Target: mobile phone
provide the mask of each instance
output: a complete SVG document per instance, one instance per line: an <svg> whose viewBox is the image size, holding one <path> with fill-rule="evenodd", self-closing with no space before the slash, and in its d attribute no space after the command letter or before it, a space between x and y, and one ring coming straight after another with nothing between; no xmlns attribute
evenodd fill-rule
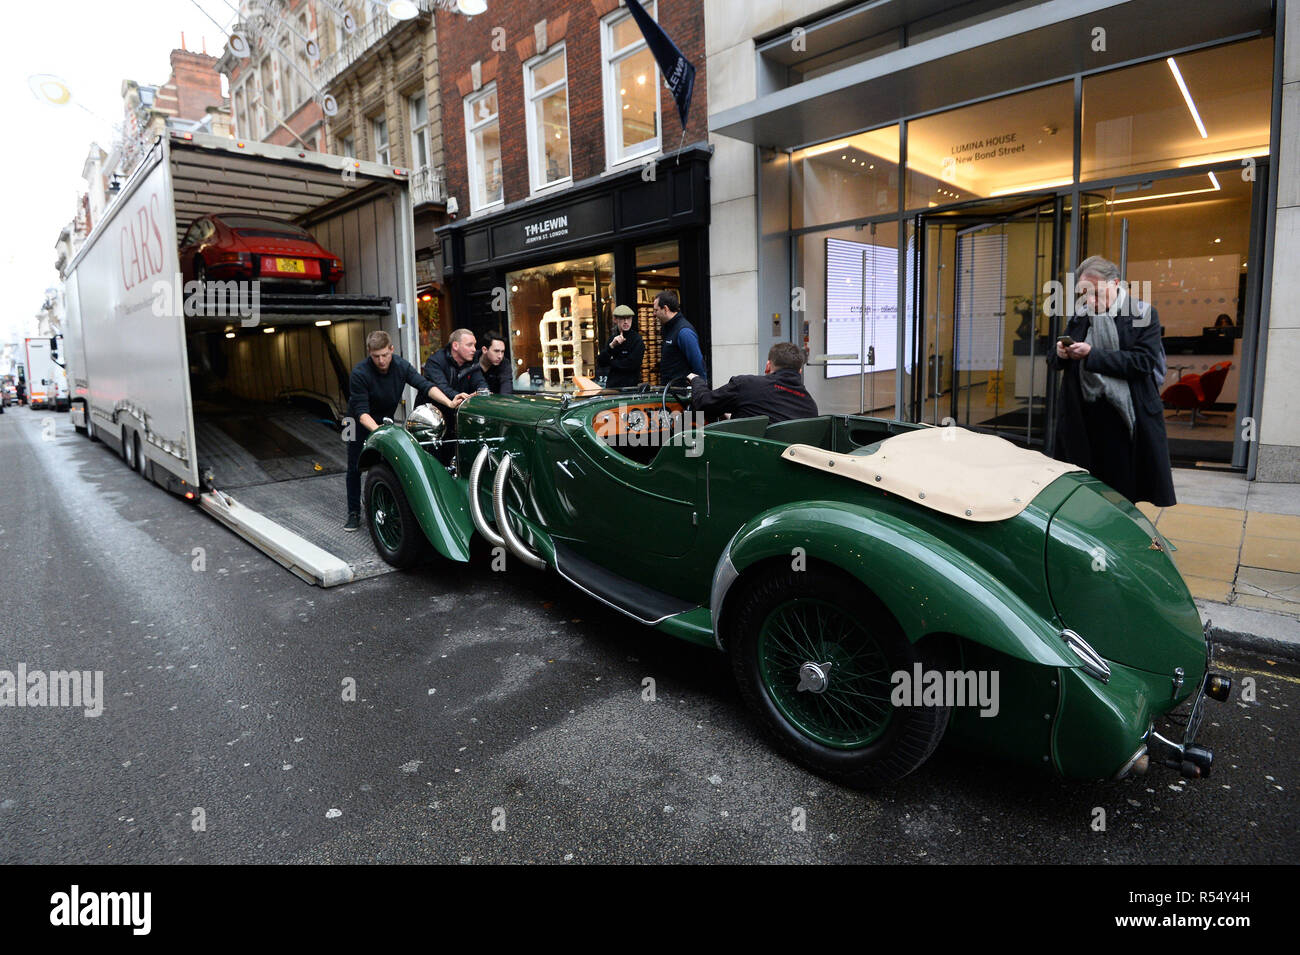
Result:
<svg viewBox="0 0 1300 955"><path fill-rule="evenodd" d="M1063 345L1068 348L1076 343L1071 336L1060 336L1057 340L1059 344Z"/></svg>

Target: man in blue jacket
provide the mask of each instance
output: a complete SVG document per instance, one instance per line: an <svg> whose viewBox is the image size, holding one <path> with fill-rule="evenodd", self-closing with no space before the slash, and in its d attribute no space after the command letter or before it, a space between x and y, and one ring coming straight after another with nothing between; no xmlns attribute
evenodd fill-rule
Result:
<svg viewBox="0 0 1300 955"><path fill-rule="evenodd" d="M660 382L664 384L691 374L707 377L703 356L697 331L680 310L677 294L670 289L657 294L654 300L654 313L661 326L662 349L660 363Z"/></svg>

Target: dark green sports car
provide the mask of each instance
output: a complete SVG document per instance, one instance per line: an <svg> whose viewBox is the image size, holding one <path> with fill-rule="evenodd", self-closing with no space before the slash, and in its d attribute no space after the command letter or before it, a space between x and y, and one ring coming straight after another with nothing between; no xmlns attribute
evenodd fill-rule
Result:
<svg viewBox="0 0 1300 955"><path fill-rule="evenodd" d="M827 778L857 787L894 781L922 765L943 738L1070 777L1122 777L1161 762L1193 777L1209 775L1213 755L1195 742L1205 698L1226 699L1231 682L1210 670L1210 648L1196 607L1159 534L1137 508L1083 471L989 435L839 414L774 424L758 417L696 425L666 387L663 394L473 396L458 410L456 442L444 442L437 416L419 408L405 426L388 424L371 433L363 452L366 516L376 548L389 563L407 568L431 547L446 560L467 562L475 533L502 557L553 573L634 621L729 653L744 698L770 737L788 755Z"/></svg>

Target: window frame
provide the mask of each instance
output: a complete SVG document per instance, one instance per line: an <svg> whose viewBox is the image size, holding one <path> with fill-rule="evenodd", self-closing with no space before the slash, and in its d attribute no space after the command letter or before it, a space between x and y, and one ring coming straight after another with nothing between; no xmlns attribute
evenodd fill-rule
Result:
<svg viewBox="0 0 1300 955"><path fill-rule="evenodd" d="M504 175L502 175L502 194L500 199L478 203L477 199L481 188L486 191L479 160L475 146L475 133L495 122L498 129L498 141L500 141L500 98L496 81L484 85L477 91L465 98L463 104L465 125L467 170L471 215L500 208L505 205L504 184ZM474 117L475 105L490 95L496 95L497 106L492 119L475 122Z"/></svg>
<svg viewBox="0 0 1300 955"><path fill-rule="evenodd" d="M428 96L422 89L405 97L407 105L411 135L411 148L410 165L413 170L428 169L432 164L432 148ZM417 125L416 100L424 100L425 114L422 125ZM419 153L417 142L423 140L425 160L423 164L418 163Z"/></svg>
<svg viewBox="0 0 1300 955"><path fill-rule="evenodd" d="M369 116L374 161L383 165L392 165L392 145L385 114ZM382 129L383 142L381 147L379 135Z"/></svg>
<svg viewBox="0 0 1300 955"><path fill-rule="evenodd" d="M606 170L619 169L662 152L663 128L662 82L657 61L651 56L654 72L656 136L635 151L622 153L620 145L621 113L618 102L617 84L615 80L615 66L644 49L648 52L648 45L644 37L617 50L613 48L614 29L632 14L626 6L621 7L601 20L601 48L606 156ZM647 13L657 22L657 2L653 0L645 5Z"/></svg>
<svg viewBox="0 0 1300 955"><path fill-rule="evenodd" d="M567 45L562 42L554 45L544 52L523 63L523 79L530 187L530 195L536 195L564 188L574 182L567 63ZM565 97L565 121L569 171L567 175L549 182L545 181L545 153L544 133L539 127L537 112L538 105L545 98L563 87ZM562 59L564 66L563 78L539 89L534 86L537 70L557 58Z"/></svg>

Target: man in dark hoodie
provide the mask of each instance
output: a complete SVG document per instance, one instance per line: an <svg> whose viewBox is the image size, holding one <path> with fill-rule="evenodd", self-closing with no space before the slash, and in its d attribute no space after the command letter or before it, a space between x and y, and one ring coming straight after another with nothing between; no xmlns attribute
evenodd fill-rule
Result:
<svg viewBox="0 0 1300 955"><path fill-rule="evenodd" d="M804 386L801 373L804 357L802 350L792 343L785 342L773 345L769 352L763 375L734 376L728 383L716 389L710 389L705 378L694 374L688 375L692 390L692 407L712 421L729 412L733 418L767 416L772 423L818 415L817 405Z"/></svg>
<svg viewBox="0 0 1300 955"><path fill-rule="evenodd" d="M360 526L361 480L359 461L362 446L370 432L380 427L384 419L394 415L407 385L412 386L420 397L431 397L436 388L409 362L394 353L390 336L384 330L375 330L368 335L366 341L368 357L355 365L350 374L348 413L352 423L353 434L348 443L348 463L345 482L348 514L344 529L353 532Z"/></svg>
<svg viewBox="0 0 1300 955"><path fill-rule="evenodd" d="M641 383L642 360L645 352L645 344L635 324L635 313L629 306L619 305L613 311L615 334L597 358L597 367L609 368L606 386L612 389L635 386Z"/></svg>

